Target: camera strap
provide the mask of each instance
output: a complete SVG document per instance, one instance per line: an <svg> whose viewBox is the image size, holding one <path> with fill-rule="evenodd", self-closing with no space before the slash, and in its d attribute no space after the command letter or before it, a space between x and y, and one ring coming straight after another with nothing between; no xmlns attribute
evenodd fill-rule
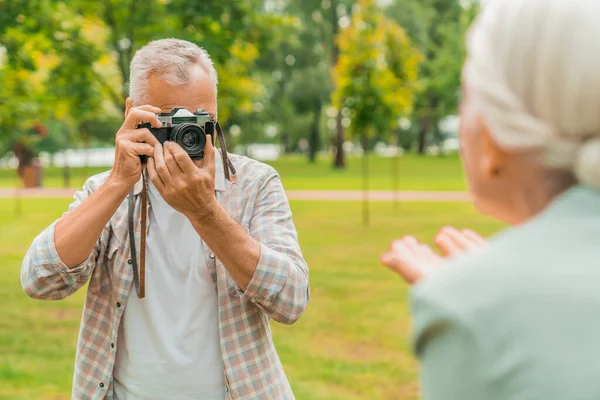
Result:
<svg viewBox="0 0 600 400"><path fill-rule="evenodd" d="M138 273L137 253L135 243L134 212L134 193L132 189L128 197L128 211L129 237L131 257L131 263L133 270L133 274L134 282L138 298L143 299L145 296L145 261L146 239L147 213L147 199L146 176L146 168L143 164L142 171L142 181L143 185L141 193L141 232L140 255L139 271Z"/></svg>
<svg viewBox="0 0 600 400"><path fill-rule="evenodd" d="M217 135L220 145L221 149L221 153L224 171L224 175L226 179L232 182L236 182L236 172L235 168L232 163L229 159L228 156L227 148L222 129L219 123L216 121L215 127Z"/></svg>

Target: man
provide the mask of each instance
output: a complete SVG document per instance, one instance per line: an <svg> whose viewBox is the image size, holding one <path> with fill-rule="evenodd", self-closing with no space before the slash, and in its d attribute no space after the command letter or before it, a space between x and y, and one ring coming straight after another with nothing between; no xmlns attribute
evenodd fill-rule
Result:
<svg viewBox="0 0 600 400"><path fill-rule="evenodd" d="M131 98L127 99L124 123L116 136L116 154L113 170L89 178L66 213L35 239L23 262L21 279L25 292L33 298L55 300L65 298L89 282L76 355L73 398L133 400L150 399L294 399L273 344L269 326L270 318L285 324L293 324L305 310L309 297L308 269L300 251L286 196L277 173L270 167L240 156L229 157L238 174L235 182L226 180L223 165L207 135L204 159L195 163L179 145L166 142L162 146L148 129L135 129L144 122L160 128L157 113L182 107L191 112L201 109L216 117L217 75L209 55L196 45L182 40L166 39L152 42L138 51L131 62ZM148 156L146 255L146 297L139 298L132 286L141 236L142 168L139 155ZM135 209L135 254L130 250L127 196L131 190Z"/></svg>

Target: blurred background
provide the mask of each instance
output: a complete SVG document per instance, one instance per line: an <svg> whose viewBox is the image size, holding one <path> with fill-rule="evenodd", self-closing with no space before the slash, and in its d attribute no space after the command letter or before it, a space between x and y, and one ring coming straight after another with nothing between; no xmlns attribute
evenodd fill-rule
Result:
<svg viewBox="0 0 600 400"><path fill-rule="evenodd" d="M214 59L219 75L219 115L230 151L266 162L278 169L291 202L303 250L311 269L312 300L306 315L293 327L273 326L276 344L298 399L418 399L417 364L410 353L410 327L405 286L378 263L378 258L393 238L410 233L429 243L439 227L450 224L490 234L502 227L479 215L469 202L459 160L457 135L461 67L465 57L464 34L479 9L475 1L457 0L102 0L0 0L0 399L69 399L73 364L84 291L58 303L28 300L19 284L20 261L35 236L66 209L72 193L88 176L111 168L114 156L114 136L122 123L124 103L128 93L129 64L135 51L151 40L172 37L189 40L205 48Z"/></svg>

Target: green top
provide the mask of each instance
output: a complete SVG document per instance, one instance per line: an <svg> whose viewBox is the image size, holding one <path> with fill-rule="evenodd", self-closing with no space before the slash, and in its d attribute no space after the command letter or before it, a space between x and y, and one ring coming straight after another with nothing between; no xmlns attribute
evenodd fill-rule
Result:
<svg viewBox="0 0 600 400"><path fill-rule="evenodd" d="M556 200L541 214L524 224L508 230L492 239L488 247L452 261L440 274L415 286L411 294L412 312L414 320L414 348L422 364L422 391L424 400L554 400L600 400L600 192L576 185Z"/></svg>

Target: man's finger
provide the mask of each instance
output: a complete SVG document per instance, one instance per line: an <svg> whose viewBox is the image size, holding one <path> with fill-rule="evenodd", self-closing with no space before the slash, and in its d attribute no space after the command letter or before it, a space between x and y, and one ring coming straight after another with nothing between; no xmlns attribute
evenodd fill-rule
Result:
<svg viewBox="0 0 600 400"><path fill-rule="evenodd" d="M182 173L183 171L175 159L172 153L169 149L174 146L177 146L177 144L171 142L167 143L163 146L163 152L165 163L171 175L174 176Z"/></svg>
<svg viewBox="0 0 600 400"><path fill-rule="evenodd" d="M170 143L166 148L170 153L178 165L181 170L186 174L190 174L194 173L197 168L193 162L188 154L176 143Z"/></svg>
<svg viewBox="0 0 600 400"><path fill-rule="evenodd" d="M140 155L153 156L154 152L154 148L150 145L146 143L131 143L129 144L131 148L135 153L135 154Z"/></svg>
<svg viewBox="0 0 600 400"><path fill-rule="evenodd" d="M155 168L158 175L164 184L165 187L170 186L172 179L169 171L167 167L164 159L162 146L158 143L154 148L154 156L153 154Z"/></svg>
<svg viewBox="0 0 600 400"><path fill-rule="evenodd" d="M159 176L155 166L155 161L153 157L148 158L147 167L148 176L150 180L153 184L159 191L160 193L164 188L164 184Z"/></svg>
<svg viewBox="0 0 600 400"><path fill-rule="evenodd" d="M143 110L139 108L133 108L128 114L123 125L127 129L136 129L138 125L145 123L151 123L152 126L159 129L162 125L158 119L158 115L154 112ZM157 111L160 112L160 109Z"/></svg>
<svg viewBox="0 0 600 400"><path fill-rule="evenodd" d="M128 131L120 136L120 138L134 142L146 143L153 147L159 143L155 136L146 128L142 128L140 129L136 129Z"/></svg>
<svg viewBox="0 0 600 400"><path fill-rule="evenodd" d="M158 107L157 107L150 105L143 105L141 106L135 107L136 109L140 109L144 111L147 111L155 113L160 113L161 111L162 110Z"/></svg>

